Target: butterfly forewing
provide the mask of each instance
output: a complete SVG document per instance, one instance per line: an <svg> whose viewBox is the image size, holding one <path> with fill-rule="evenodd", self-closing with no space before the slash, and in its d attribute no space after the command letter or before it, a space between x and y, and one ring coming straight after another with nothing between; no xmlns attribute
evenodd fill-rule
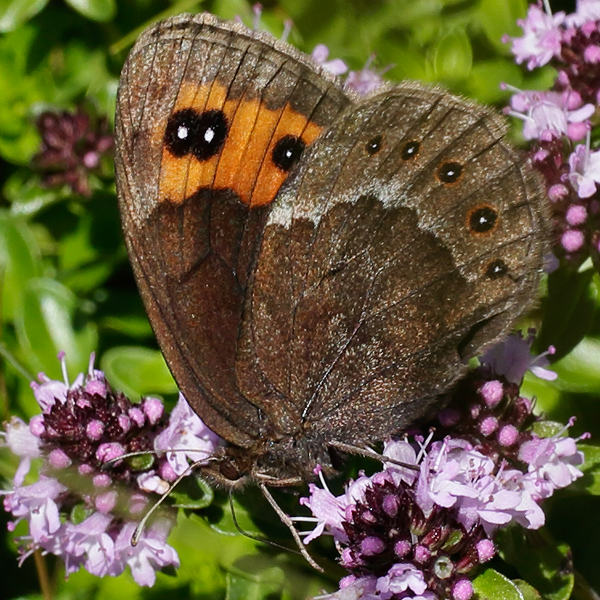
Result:
<svg viewBox="0 0 600 600"><path fill-rule="evenodd" d="M116 122L117 148L116 165L121 213L129 253L145 305L162 350L182 391L207 424L224 438L242 447L255 443L261 424L257 410L240 392L236 378L236 355L247 279L269 207L292 166L350 100L337 83L306 56L264 34L208 15L181 15L148 29L138 40L123 69L119 91Z"/></svg>

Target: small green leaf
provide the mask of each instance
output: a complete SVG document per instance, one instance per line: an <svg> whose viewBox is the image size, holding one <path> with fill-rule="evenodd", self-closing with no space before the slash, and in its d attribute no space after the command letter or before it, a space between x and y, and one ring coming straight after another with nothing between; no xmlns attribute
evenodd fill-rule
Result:
<svg viewBox="0 0 600 600"><path fill-rule="evenodd" d="M592 495L600 495L600 447L587 443L585 444L579 444L578 447L584 454L585 458L584 464L580 467L584 474L582 478L577 479L574 483L569 486L568 491L573 493L582 492L588 493Z"/></svg>
<svg viewBox="0 0 600 600"><path fill-rule="evenodd" d="M541 600L541 594L533 587L526 582L519 579L517 579L512 582L519 588L524 600Z"/></svg>
<svg viewBox="0 0 600 600"><path fill-rule="evenodd" d="M67 3L75 10L88 19L101 22L105 22L110 20L115 16L116 10L116 4L114 0L66 0Z"/></svg>
<svg viewBox="0 0 600 600"><path fill-rule="evenodd" d="M581 341L593 322L595 316L600 295L600 277L591 266L582 270L577 270L567 267L563 267L555 271L548 276L547 283L548 292L543 301L544 315L541 329L536 341L536 346L540 351L544 351L551 345L556 346L555 360L566 355Z"/></svg>
<svg viewBox="0 0 600 600"><path fill-rule="evenodd" d="M182 508L196 510L205 508L213 502L214 496L214 491L208 483L199 477L187 477L171 492L170 497L174 500L177 507Z"/></svg>
<svg viewBox="0 0 600 600"><path fill-rule="evenodd" d="M275 596L279 596L285 581L285 575L281 568L272 566L267 568L270 564L267 558L263 556L253 556L244 561L246 569L231 569L227 574L227 587L226 600L266 600Z"/></svg>
<svg viewBox="0 0 600 600"><path fill-rule="evenodd" d="M507 92L500 88L501 82L510 82L514 87L519 87L522 82L522 71L520 67L513 62L507 59L497 59L493 60L483 61L474 64L466 84L466 90L469 96L485 104L497 103L507 98Z"/></svg>
<svg viewBox="0 0 600 600"><path fill-rule="evenodd" d="M0 4L0 32L7 32L16 29L25 22L40 12L47 4L49 0L3 0Z"/></svg>
<svg viewBox="0 0 600 600"><path fill-rule="evenodd" d="M472 67L473 59L471 43L469 38L464 30L457 28L443 37L433 49L433 70L436 78L440 80L450 80L463 79L469 76Z"/></svg>
<svg viewBox="0 0 600 600"><path fill-rule="evenodd" d="M585 337L567 356L552 365L552 369L558 374L557 380L553 383L559 389L564 391L590 393L600 393L600 338Z"/></svg>
<svg viewBox="0 0 600 600"><path fill-rule="evenodd" d="M473 585L477 600L525 600L518 586L512 581L503 575L493 569L487 569L473 581Z"/></svg>
<svg viewBox="0 0 600 600"><path fill-rule="evenodd" d="M566 544L561 544L552 539L547 529L534 530L527 530L520 527L512 527L499 530L496 539L500 556L508 563L514 566L522 577L545 597L554 600L568 600L573 590L574 582L574 576L570 547Z"/></svg>
<svg viewBox="0 0 600 600"><path fill-rule="evenodd" d="M78 306L77 298L70 290L55 280L43 278L29 280L24 290L22 302L15 314L15 324L18 338L26 358L33 371L43 371L52 378L62 378L59 362L56 357L60 351L64 351L69 372L75 374L87 370L90 355L97 345L97 331L94 324L85 322L81 325L75 325L76 310Z"/></svg>
<svg viewBox="0 0 600 600"><path fill-rule="evenodd" d="M142 396L152 394L172 394L177 393L177 387L160 352L142 347L132 346L127 347L122 346L113 348L104 353L101 360L101 367L105 372L108 380L113 387L122 391L133 400Z"/></svg>
<svg viewBox="0 0 600 600"><path fill-rule="evenodd" d="M41 263L40 252L35 239L31 230L23 220L11 216L5 211L0 211L0 280L2 284L2 307L4 319L13 319L15 307L20 305L22 301L23 290L30 280L38 276L41 271Z"/></svg>
<svg viewBox="0 0 600 600"><path fill-rule="evenodd" d="M506 54L510 51L510 45L502 42L502 38L506 34L516 37L522 35L522 31L518 26L516 22L518 18L524 17L527 11L527 0L507 0L500 2L497 0L480 0L479 7L479 21L488 39L499 52Z"/></svg>

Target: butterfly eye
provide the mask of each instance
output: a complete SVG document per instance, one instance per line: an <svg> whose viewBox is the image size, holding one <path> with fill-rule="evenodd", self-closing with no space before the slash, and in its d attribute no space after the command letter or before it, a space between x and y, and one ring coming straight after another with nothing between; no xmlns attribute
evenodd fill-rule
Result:
<svg viewBox="0 0 600 600"><path fill-rule="evenodd" d="M165 133L165 144L170 153L176 157L182 157L191 153L200 161L205 161L218 153L227 137L228 127L226 118L221 110L210 110L200 114L193 109L187 108L174 113L169 119Z"/></svg>
<svg viewBox="0 0 600 600"><path fill-rule="evenodd" d="M451 184L456 182L460 177L462 173L463 169L462 165L457 162L448 162L441 165L437 173L438 178L442 183L447 184Z"/></svg>
<svg viewBox="0 0 600 600"><path fill-rule="evenodd" d="M272 152L272 159L274 164L281 170L285 172L289 171L294 164L298 161L306 146L305 142L299 137L291 135L284 135L275 145Z"/></svg>
<svg viewBox="0 0 600 600"><path fill-rule="evenodd" d="M492 232L498 224L498 214L495 208L488 204L481 204L468 211L466 220L468 229L475 234L487 234Z"/></svg>
<svg viewBox="0 0 600 600"><path fill-rule="evenodd" d="M493 280L498 279L504 276L508 271L508 267L504 261L500 259L496 259L488 264L486 269L485 274L488 278Z"/></svg>
<svg viewBox="0 0 600 600"><path fill-rule="evenodd" d="M418 153L420 148L420 144L415 141L411 141L406 143L401 152L401 156L404 161L412 159L416 157Z"/></svg>
<svg viewBox="0 0 600 600"><path fill-rule="evenodd" d="M367 153L370 155L374 155L381 149L382 145L383 135L378 135L368 141L365 148Z"/></svg>

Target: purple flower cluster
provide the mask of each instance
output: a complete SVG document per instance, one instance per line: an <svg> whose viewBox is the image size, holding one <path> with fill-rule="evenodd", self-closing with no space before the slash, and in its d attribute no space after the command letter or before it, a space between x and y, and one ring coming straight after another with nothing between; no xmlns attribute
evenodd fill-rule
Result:
<svg viewBox="0 0 600 600"><path fill-rule="evenodd" d="M73 113L65 111L59 112L47 111L41 114L37 120L37 126L42 139L40 152L33 158L33 163L42 173L42 183L48 187L68 185L74 193L87 197L91 195L89 175L100 167L102 157L113 148L113 136L109 131L106 119L98 119L94 122L91 116L80 107Z"/></svg>
<svg viewBox="0 0 600 600"><path fill-rule="evenodd" d="M349 71L347 64L341 58L329 59L329 50L327 46L323 44L318 44L312 52L311 57L316 63L334 75L339 76L345 75L344 84L344 88L352 91L362 96L368 95L376 91L385 84L384 80L382 76L385 72L387 68L377 72L371 68L371 64L374 58L372 55L360 71ZM255 3L252 8L254 14L252 26L253 30L261 30L261 25L262 5L259 3ZM292 21L286 20L284 24L284 29L281 40L286 42L292 27ZM242 19L239 15L236 20L242 24Z"/></svg>
<svg viewBox="0 0 600 600"><path fill-rule="evenodd" d="M366 96L375 92L385 85L384 80L382 76L387 69L384 69L378 72L371 68L374 56L369 58L363 68L359 71L349 71L348 67L344 61L340 59L336 59L328 60L329 54L329 49L323 44L318 44L314 49L311 56L315 62L331 73L339 76L346 75L344 82L344 88L352 91L362 96Z"/></svg>
<svg viewBox="0 0 600 600"><path fill-rule="evenodd" d="M146 398L139 404L132 403L121 393L112 392L102 372L94 369L92 356L87 375L80 374L72 384L68 382L64 357L61 353L64 381L51 380L43 374L31 386L43 413L33 417L28 424L15 416L6 426L5 443L21 460L13 481L13 489L4 492L4 509L16 518L8 527L14 531L20 521L27 521L29 533L19 538L21 562L37 548L63 558L67 576L82 567L98 576L118 576L128 565L136 582L143 586L153 586L157 569L180 565L177 553L166 541L175 521L171 512L162 511L143 532L136 546L131 545L132 536L145 512L150 508L150 492L164 493L175 479L189 470L190 462L204 459L216 449L219 440L193 412L181 395L176 407L167 418L162 402L155 398ZM38 481L25 486L25 480L35 459L41 462Z"/></svg>
<svg viewBox="0 0 600 600"><path fill-rule="evenodd" d="M569 260L578 263L590 255L598 268L600 264L600 197L597 185L600 181L600 152L592 150L590 143L594 115L600 102L600 0L578 0L576 12L568 15L563 12L552 15L548 2L530 6L527 18L518 21L524 36L515 38L504 37L505 42L512 42L512 51L518 64L525 63L530 71L548 64L558 70L553 89L548 91L521 91L505 85L514 92L507 113L522 120L524 138L532 141L532 154L534 166L543 174L547 190L557 222L557 234L562 252Z"/></svg>
<svg viewBox="0 0 600 600"><path fill-rule="evenodd" d="M532 338L515 335L486 354L480 367L472 372L455 393L454 402L439 415L440 426L427 437L415 435L412 440L388 440L384 447L384 471L351 481L342 495L336 497L328 488L318 467L315 473L320 477L322 486L310 484L310 496L300 501L312 511L313 517L299 517L295 520L316 523L313 531L305 533L307 543L326 532L333 537L340 554L340 563L350 574L341 581L339 591L322 598L345 600L383 600L412 598L469 600L474 592L471 580L480 566L495 555L494 534L498 529L515 523L529 529L541 528L546 518L539 503L582 476L583 453L577 449L576 440L565 435L566 428L547 438L538 437L531 428L537 419L532 413L532 401L519 396L519 385L527 367L550 380L552 372L544 369L545 357L533 357L530 352Z"/></svg>

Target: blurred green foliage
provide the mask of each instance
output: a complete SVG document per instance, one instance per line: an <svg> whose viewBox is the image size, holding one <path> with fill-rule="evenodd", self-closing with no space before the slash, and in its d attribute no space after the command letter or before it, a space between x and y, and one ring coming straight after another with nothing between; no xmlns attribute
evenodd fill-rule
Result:
<svg viewBox="0 0 600 600"><path fill-rule="evenodd" d="M78 105L112 123L119 72L127 52L141 30L155 20L182 12L207 10L229 19L239 14L248 24L252 21L251 5L242 0L63 0L0 0L0 353L0 397L3 420L13 413L28 418L39 411L29 388L29 378L41 370L53 378L61 378L57 352L65 350L71 376L86 369L92 351L114 386L133 396L155 393L173 399L177 389L158 350L133 281L121 234L110 161L90 178L91 197L79 197L66 186L46 188L32 162L41 145L35 119L45 110L75 110ZM318 42L327 44L332 54L359 70L374 52L374 65L393 81L408 78L437 82L461 94L501 106L508 96L498 86L503 81L522 88L548 88L554 76L550 68L532 76L514 64L501 35L520 33L515 21L526 13L526 0L266 0L261 24L279 36L286 18L294 20L290 41L309 53ZM139 589L128 575L100 580L82 571L64 582L58 561L48 560L56 599L155 598L302 599L323 589L335 589L340 574L333 565L329 579L317 575L296 556L239 535L233 524L226 496L217 494L215 502L197 513L185 512L171 539L183 562L176 576L161 574L153 590ZM600 586L597 558L600 554L600 516L597 449L590 447L584 480L547 504L549 525L530 542L523 532L507 532L503 541L502 557L475 582L480 598L536 598L539 593L556 600L569 597L571 591ZM541 305L527 324L540 326L539 349L555 344L559 379L554 383L529 378L525 388L538 397L538 407L559 422L578 416L573 435L588 430L599 436L600 355L599 274L586 265L577 271L561 269L549 277ZM235 498L236 517L244 529L289 545L289 535L254 489ZM40 597L31 559L19 571L11 535L2 548L2 598ZM8 487L16 462L3 453L0 458L0 471ZM283 507L297 512L297 498L280 494ZM577 570L577 582L565 567L572 558Z"/></svg>

